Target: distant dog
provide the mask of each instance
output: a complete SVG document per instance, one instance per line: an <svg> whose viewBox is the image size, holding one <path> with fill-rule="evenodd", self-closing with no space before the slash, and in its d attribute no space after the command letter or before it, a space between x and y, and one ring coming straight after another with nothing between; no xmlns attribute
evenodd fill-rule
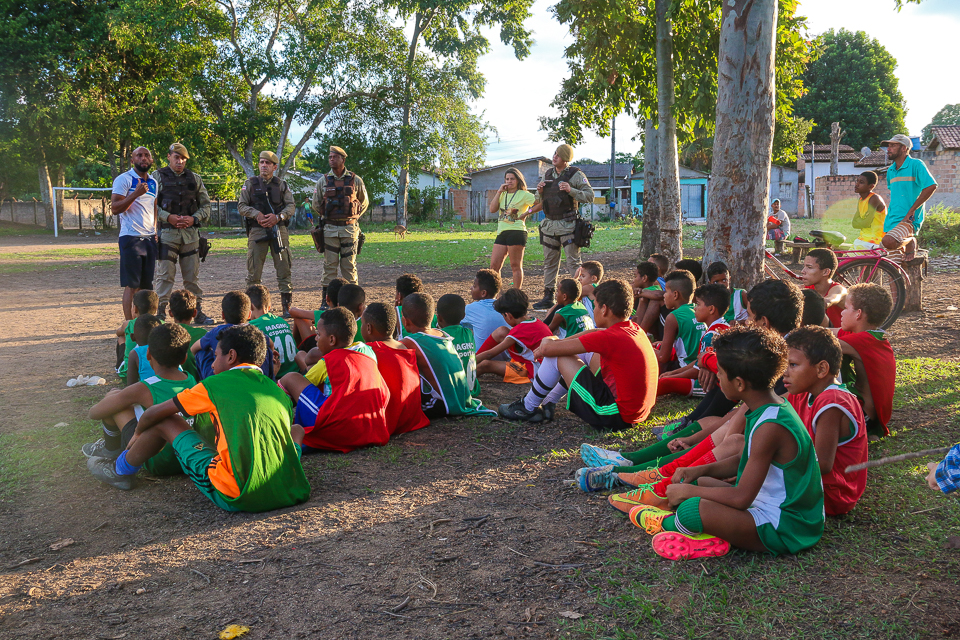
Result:
<svg viewBox="0 0 960 640"><path fill-rule="evenodd" d="M396 225L393 231L396 238L400 239L405 238L407 232L407 228L402 225Z"/></svg>

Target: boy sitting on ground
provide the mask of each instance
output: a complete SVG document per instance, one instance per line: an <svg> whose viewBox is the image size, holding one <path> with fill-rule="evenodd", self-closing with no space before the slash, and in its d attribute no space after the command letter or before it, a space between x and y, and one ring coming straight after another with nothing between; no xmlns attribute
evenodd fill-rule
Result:
<svg viewBox="0 0 960 640"><path fill-rule="evenodd" d="M133 297L132 305L133 319L124 322L116 331L117 341L117 360L116 369L118 376L122 379L126 379L128 368L127 360L130 352L137 346L133 336L135 320L140 315L156 315L158 310L159 298L153 290L139 290Z"/></svg>
<svg viewBox="0 0 960 640"><path fill-rule="evenodd" d="M529 311L529 298L525 292L511 288L495 301L494 307L502 316L509 327L502 327L493 332L481 347L476 357L478 374L493 373L503 378L504 382L524 384L533 378L539 365L533 354L545 337L553 337L549 327L540 319L531 317ZM509 354L510 361L499 360L498 356L503 353Z"/></svg>
<svg viewBox="0 0 960 640"><path fill-rule="evenodd" d="M479 352L480 348L491 334L498 328L507 326L502 316L494 308L494 302L502 286L502 280L500 274L490 269L481 269L476 275L470 291L473 302L466 305L462 324L473 331L475 340L475 351Z"/></svg>
<svg viewBox="0 0 960 640"><path fill-rule="evenodd" d="M841 378L845 385L859 397L866 417L867 432L870 439L874 440L889 435L888 424L891 418L896 376L896 360L891 346L879 326L890 313L893 303L890 293L880 285L873 283L862 283L853 286L848 290L837 333L844 355Z"/></svg>
<svg viewBox="0 0 960 640"><path fill-rule="evenodd" d="M248 323L251 312L251 304L250 299L243 291L231 291L224 295L221 303L222 317L225 323L212 328L200 339L191 346L191 352L195 355L197 366L201 381L214 374L213 367L216 347L220 331L229 327ZM273 378L273 352L272 345L268 345L266 354L260 370L269 378Z"/></svg>
<svg viewBox="0 0 960 640"><path fill-rule="evenodd" d="M283 317L273 314L270 293L263 285L257 284L248 287L246 293L251 303L251 318L250 323L261 331L267 339L268 347L277 353L279 358L278 377L299 370L295 359L297 354L296 342L289 324Z"/></svg>
<svg viewBox="0 0 960 640"><path fill-rule="evenodd" d="M731 457L705 465L678 469L667 491L669 503L676 513L646 505L638 505L630 511L630 521L653 535L653 550L664 558L676 560L725 555L732 545L742 549L775 554L795 554L816 544L822 536L824 525L824 496L816 451L807 431L793 407L777 395L772 387L787 366L787 347L782 338L774 332L757 327L735 327L716 337L715 348L719 364L719 385L732 402L742 401L747 406L744 455ZM732 485L717 479L735 477Z"/></svg>
<svg viewBox="0 0 960 640"><path fill-rule="evenodd" d="M783 381L789 393L787 398L803 422L814 443L823 483L825 512L829 516L842 515L852 510L866 489L867 469L848 474L844 472L848 466L866 462L868 458L868 444L865 421L858 399L844 387L836 384L843 356L840 343L829 330L818 326L809 326L798 329L787 336L788 364Z"/></svg>
<svg viewBox="0 0 960 640"><path fill-rule="evenodd" d="M834 328L840 328L840 314L843 309L846 290L842 284L834 282L832 278L838 266L838 261L834 252L826 248L817 248L809 251L804 260L803 268L800 275L807 289L813 289L823 297L826 303L826 314Z"/></svg>
<svg viewBox="0 0 960 640"><path fill-rule="evenodd" d="M658 253L654 253L649 256L647 260L657 266L659 274L658 279L661 289L665 289L665 277L669 269L669 261L667 257Z"/></svg>
<svg viewBox="0 0 960 640"><path fill-rule="evenodd" d="M394 337L399 340L407 335L404 324L402 320L402 304L404 299L412 293L424 293L425 291L421 280L418 276L411 274L404 274L397 278L395 299L396 311L398 320L397 327L397 335ZM430 324L430 328L436 329L438 320L435 314Z"/></svg>
<svg viewBox="0 0 960 640"><path fill-rule="evenodd" d="M323 357L304 376L299 373L289 373L280 380L280 384L289 394L296 405L294 423L304 428L303 445L314 449L347 452L370 445L382 446L388 442L390 435L386 419L386 409L390 394L378 370L376 358L371 349L362 343L353 349L356 321L354 317L345 307L336 307L323 312L317 322L317 349Z"/></svg>
<svg viewBox="0 0 960 640"><path fill-rule="evenodd" d="M408 295L402 302L403 312L401 317L406 335L401 342L408 348L415 351L421 383L421 403L424 413L431 421L439 417L464 415L490 415L495 413L483 407L480 400L472 397L462 362L453 345L453 339L443 332L427 326L436 309L431 295L421 292ZM511 291L522 292L511 288L504 297Z"/></svg>
<svg viewBox="0 0 960 640"><path fill-rule="evenodd" d="M461 325L464 316L465 302L458 294L445 294L438 299L436 306L436 313L438 320L438 328L453 339L453 345L461 360L472 396L478 397L481 390L476 368L475 351L475 342L472 330Z"/></svg>
<svg viewBox="0 0 960 640"><path fill-rule="evenodd" d="M674 268L676 270L687 270L693 275L695 284L699 284L703 274L703 267L701 262L697 260L689 258L679 260L675 263Z"/></svg>
<svg viewBox="0 0 960 640"><path fill-rule="evenodd" d="M182 391L172 398L147 409L138 421L131 444L114 462L101 458L89 458L88 467L97 479L116 488L131 489L139 467L170 443L181 466L200 491L217 506L228 511L262 512L302 503L310 497L310 487L299 460L303 429L291 425L292 406L289 398L276 383L264 375L257 364L267 358L267 345L263 334L251 324L224 327L219 331L213 366L214 374L190 389ZM207 444L177 413L195 416L209 412L213 423L215 448Z"/></svg>
<svg viewBox="0 0 960 640"><path fill-rule="evenodd" d="M801 320L801 326L823 326L827 324L826 311L826 303L822 296L813 289L803 289L803 310Z"/></svg>
<svg viewBox="0 0 960 640"><path fill-rule="evenodd" d="M581 285L581 296L580 301L587 310L592 320L593 319L595 302L595 289L604 276L604 269L601 263L597 261L587 261L582 263L575 276Z"/></svg>
<svg viewBox="0 0 960 640"><path fill-rule="evenodd" d="M128 368L126 380L126 385L131 385L141 380L156 375L146 355L148 348L148 338L152 330L164 323L157 315L140 315L134 321L134 340L137 345L130 353L128 357Z"/></svg>
<svg viewBox="0 0 960 640"><path fill-rule="evenodd" d="M726 264L720 260L708 265L707 274L708 284L721 284L730 291L730 302L723 318L729 326L746 323L748 318L746 308L746 291L742 289L731 288L729 270Z"/></svg>
<svg viewBox="0 0 960 640"><path fill-rule="evenodd" d="M706 327L698 346L697 359L712 348L712 341L717 334L728 328L723 316L729 303L729 291L725 286L718 284L708 284L697 288L694 293L695 304L694 308L695 320ZM679 369L662 374L659 379L657 395L676 394L687 396L697 393L703 395L699 382L700 367L696 358L693 363L684 366Z"/></svg>
<svg viewBox="0 0 960 640"><path fill-rule="evenodd" d="M657 372L656 357L644 332L628 318L633 308L632 291L626 280L610 280L597 286L595 317L598 328L561 340L551 336L544 340L532 356L543 361L526 396L499 408L500 415L508 419L538 422L551 418L553 406L566 392L568 409L598 430L624 430L645 419L655 403Z"/></svg>
<svg viewBox="0 0 960 640"><path fill-rule="evenodd" d="M582 286L578 280L567 278L560 281L557 292L557 302L553 312L553 316L548 325L549 329L560 338L569 337L596 328L590 313L579 300L582 294Z"/></svg>
<svg viewBox="0 0 960 640"><path fill-rule="evenodd" d="M201 338L208 332L204 326L192 326L198 312L196 296L187 289L175 290L171 295L169 303L169 314L174 323L178 324L184 328L190 336L190 345ZM199 380L199 375L194 354L188 349L188 357L182 369L191 375L195 380Z"/></svg>
<svg viewBox="0 0 960 640"><path fill-rule="evenodd" d="M315 325L319 317L325 310L339 306L339 292L344 285L349 284L347 280L341 277L337 277L332 280L325 289L325 293L318 310L308 310L294 307L290 309L290 315L294 322L292 331L299 350L307 352L316 347Z"/></svg>
<svg viewBox="0 0 960 640"><path fill-rule="evenodd" d="M696 360L698 344L706 328L703 324L696 320L693 301L693 297L696 284L692 274L685 270L674 270L667 275L663 303L670 312L664 323L663 339L657 347L657 359L662 371L668 371L691 364Z"/></svg>
<svg viewBox="0 0 960 640"><path fill-rule="evenodd" d="M122 389L111 390L102 400L90 409L88 418L102 421L103 436L95 442L82 445L81 451L88 458L99 458L105 460L94 464L103 465L116 459L126 447L132 437L139 418L147 408L171 399L179 393L194 386L196 382L192 376L181 370L181 364L186 361L190 345L190 335L180 324L169 323L157 325L149 334L146 355L155 374L144 378ZM142 465L152 475L175 475L183 472L169 443L161 451L150 458ZM203 415L196 418L188 417L186 422L192 427L207 426L202 435L208 442L212 442L209 420Z"/></svg>
<svg viewBox="0 0 960 640"><path fill-rule="evenodd" d="M638 323L647 334L652 334L659 324L659 316L663 295L663 290L658 282L659 274L658 266L649 261L636 264L636 274L632 284L635 300L635 310L633 320Z"/></svg>
<svg viewBox="0 0 960 640"><path fill-rule="evenodd" d="M365 302L366 296L364 289L358 285L352 284L346 284L341 289L338 296L339 306L345 308L353 314L356 319L357 325L354 340L362 342L363 340L361 331L362 315L366 306Z"/></svg>
<svg viewBox="0 0 960 640"><path fill-rule="evenodd" d="M364 312L361 328L365 343L372 349L376 356L378 369L390 393L390 397L386 407L386 422L391 436L419 429L429 425L429 421L423 412L421 404L420 377L417 362L417 353L392 338L395 332L396 314L393 306L375 302L367 306Z"/></svg>

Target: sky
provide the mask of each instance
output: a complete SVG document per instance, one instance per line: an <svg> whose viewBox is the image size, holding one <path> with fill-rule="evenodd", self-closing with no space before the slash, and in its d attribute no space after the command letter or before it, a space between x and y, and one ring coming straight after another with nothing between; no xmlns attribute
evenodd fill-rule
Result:
<svg viewBox="0 0 960 640"><path fill-rule="evenodd" d="M926 0L920 5L907 5L898 13L892 0L801 0L798 13L807 17L810 35L817 35L831 28L866 32L881 43L899 61L896 73L907 107L906 124L911 135L919 135L921 130L944 105L960 103L960 74L957 70L956 43L960 33L960 0ZM511 49L501 44L497 32L487 33L492 44L491 51L480 60L480 68L487 78L486 95L473 106L498 132L488 140L487 164L492 165L542 155L551 156L554 146L539 127L538 116L556 114L550 105L568 71L562 52L573 41L565 26L558 24L549 9L557 0L537 0L529 24L533 30L535 43L529 56L521 62L516 60ZM616 128L617 150L633 153L642 147L638 129L635 122L625 116L618 119ZM610 158L610 139L587 133L583 142L578 145L576 156L602 160Z"/></svg>

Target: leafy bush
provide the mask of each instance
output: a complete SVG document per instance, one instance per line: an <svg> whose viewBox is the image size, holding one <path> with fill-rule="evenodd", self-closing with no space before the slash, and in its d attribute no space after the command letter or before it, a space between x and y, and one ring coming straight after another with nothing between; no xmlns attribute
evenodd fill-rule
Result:
<svg viewBox="0 0 960 640"><path fill-rule="evenodd" d="M922 247L929 249L935 254L960 254L960 210L950 208L942 204L938 204L925 211L924 222L919 235L919 240Z"/></svg>
<svg viewBox="0 0 960 640"><path fill-rule="evenodd" d="M441 219L441 202L445 189L441 187L425 187L421 189L411 187L409 190L407 207L408 211L408 222L421 223L431 221L437 221Z"/></svg>

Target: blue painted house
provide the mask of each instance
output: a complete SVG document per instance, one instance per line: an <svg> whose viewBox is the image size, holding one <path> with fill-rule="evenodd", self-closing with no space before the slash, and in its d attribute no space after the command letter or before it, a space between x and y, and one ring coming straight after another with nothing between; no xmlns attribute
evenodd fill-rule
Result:
<svg viewBox="0 0 960 640"><path fill-rule="evenodd" d="M680 179L681 211L684 218L699 219L704 219L706 215L708 198L709 175L680 165L679 169ZM643 173L636 173L631 176L631 206L643 210L643 203L644 181Z"/></svg>

